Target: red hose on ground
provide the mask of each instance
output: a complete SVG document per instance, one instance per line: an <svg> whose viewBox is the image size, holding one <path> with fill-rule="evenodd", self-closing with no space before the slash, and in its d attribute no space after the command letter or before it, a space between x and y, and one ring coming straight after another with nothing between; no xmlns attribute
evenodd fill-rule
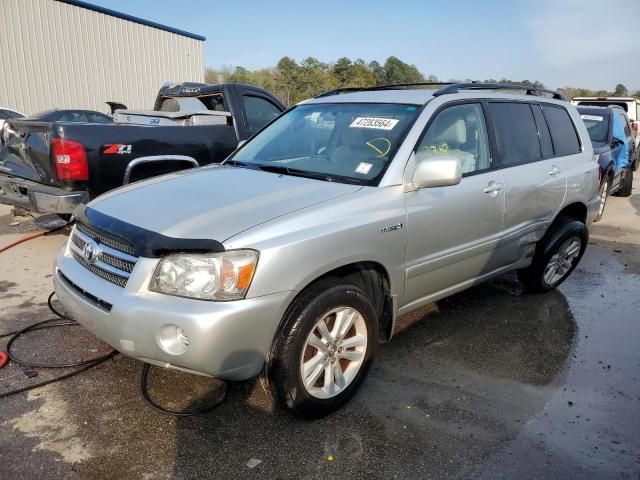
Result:
<svg viewBox="0 0 640 480"><path fill-rule="evenodd" d="M68 226L72 222L70 222L58 227L54 228L54 229L37 233L23 238L15 241L3 247L0 247L0 253L4 252L15 246L30 240L62 229Z"/></svg>
<svg viewBox="0 0 640 480"><path fill-rule="evenodd" d="M7 354L4 352L0 351L0 369L4 367L8 362L9 358Z"/></svg>
<svg viewBox="0 0 640 480"><path fill-rule="evenodd" d="M0 247L0 253L1 253L17 245L32 239L45 235L49 231L45 231L43 232L39 232L35 234L28 236L13 242L3 247Z"/></svg>

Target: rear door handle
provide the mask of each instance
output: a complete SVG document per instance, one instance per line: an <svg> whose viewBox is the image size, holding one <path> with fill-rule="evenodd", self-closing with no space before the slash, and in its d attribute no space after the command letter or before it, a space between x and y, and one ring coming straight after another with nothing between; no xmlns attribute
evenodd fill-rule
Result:
<svg viewBox="0 0 640 480"><path fill-rule="evenodd" d="M496 194L504 188L504 185L491 181L486 188L483 189L483 192L489 194Z"/></svg>
<svg viewBox="0 0 640 480"><path fill-rule="evenodd" d="M556 166L554 165L550 171L548 173L553 176L558 174L561 173L562 170Z"/></svg>

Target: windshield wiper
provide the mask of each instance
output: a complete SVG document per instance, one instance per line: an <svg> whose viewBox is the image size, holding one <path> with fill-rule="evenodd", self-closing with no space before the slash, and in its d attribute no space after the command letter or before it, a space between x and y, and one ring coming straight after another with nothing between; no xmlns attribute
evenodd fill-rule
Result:
<svg viewBox="0 0 640 480"><path fill-rule="evenodd" d="M248 162L244 162L236 160L230 160L224 164L228 165L257 170L273 173L315 179L330 182L357 184L363 185L368 183L363 179L359 179L337 175L337 176L319 172L316 172L293 168L280 165L266 164L259 164Z"/></svg>
<svg viewBox="0 0 640 480"><path fill-rule="evenodd" d="M231 160L224 162L223 166L224 165L227 165L237 167L253 169L256 169L255 165L250 163L240 161L236 160Z"/></svg>
<svg viewBox="0 0 640 480"><path fill-rule="evenodd" d="M256 166L256 168L263 171L301 177L321 180L331 182L336 182L338 178L328 174L319 172L315 172L277 165L267 165L261 164Z"/></svg>

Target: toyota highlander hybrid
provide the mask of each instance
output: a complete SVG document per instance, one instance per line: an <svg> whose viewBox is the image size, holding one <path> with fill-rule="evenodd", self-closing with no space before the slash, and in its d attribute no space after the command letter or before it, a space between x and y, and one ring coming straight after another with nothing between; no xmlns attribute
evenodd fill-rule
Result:
<svg viewBox="0 0 640 480"><path fill-rule="evenodd" d="M304 417L320 417L342 406L360 387L381 343L390 339L398 316L509 271L516 271L527 290L546 292L560 285L578 264L588 243L588 227L598 212L599 167L586 129L575 108L555 92L503 85L453 84L436 90L395 87L334 91L296 105L265 127L220 164L178 172L123 186L77 209L74 231L57 258L54 279L56 292L65 309L86 328L124 354L152 364L236 381L257 376L281 405Z"/></svg>

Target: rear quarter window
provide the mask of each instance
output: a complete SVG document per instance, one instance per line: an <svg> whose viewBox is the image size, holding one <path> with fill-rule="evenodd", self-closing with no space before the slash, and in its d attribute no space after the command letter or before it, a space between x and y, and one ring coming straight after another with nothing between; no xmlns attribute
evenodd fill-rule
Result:
<svg viewBox="0 0 640 480"><path fill-rule="evenodd" d="M542 156L546 159L554 157L553 146L548 125L544 116L541 109L540 105L532 105L532 108L538 129L539 136L542 149Z"/></svg>
<svg viewBox="0 0 640 480"><path fill-rule="evenodd" d="M538 132L530 105L526 103L492 102L488 106L495 133L498 151L502 165L506 167L529 163L541 160L541 152Z"/></svg>
<svg viewBox="0 0 640 480"><path fill-rule="evenodd" d="M566 109L559 106L543 105L542 108L548 124L553 142L555 154L557 156L564 156L580 153L580 142L574 125Z"/></svg>

